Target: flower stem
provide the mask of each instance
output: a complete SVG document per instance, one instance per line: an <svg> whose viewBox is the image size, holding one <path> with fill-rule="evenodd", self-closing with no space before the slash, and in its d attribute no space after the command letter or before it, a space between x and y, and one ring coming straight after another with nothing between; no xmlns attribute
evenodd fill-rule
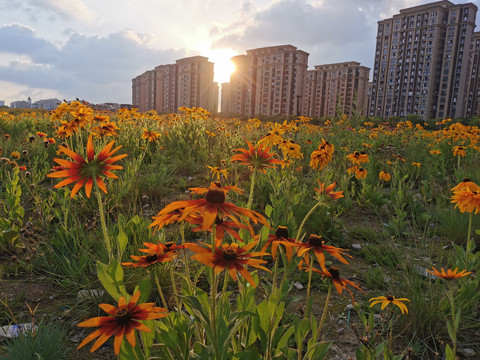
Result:
<svg viewBox="0 0 480 360"><path fill-rule="evenodd" d="M319 206L323 204L323 202L319 201L321 202L317 202L307 214L304 218L297 232L296 238L298 242L299 241L301 240L300 236L302 235L302 231L305 224L307 220L312 214Z"/></svg>
<svg viewBox="0 0 480 360"><path fill-rule="evenodd" d="M471 251L471 234L472 224L473 212L470 212L469 219L468 232L467 237L467 241L465 259L465 264L468 271L468 261L469 255Z"/></svg>
<svg viewBox="0 0 480 360"><path fill-rule="evenodd" d="M310 261L309 272L307 288L306 303L306 305L305 318L309 318L311 313L311 310L312 306L310 296L311 284L313 269L313 260L314 262L313 254L311 254L310 257Z"/></svg>
<svg viewBox="0 0 480 360"><path fill-rule="evenodd" d="M104 209L102 198L100 192L100 190L96 181L94 181L95 187L95 191L98 204L101 224L104 239L108 255L109 261L110 262L111 261L113 256L112 252L112 248L106 224Z"/></svg>
<svg viewBox="0 0 480 360"><path fill-rule="evenodd" d="M322 328L325 321L328 309L329 302L331 294L332 285L331 281L329 284L327 296L325 302L323 311L321 319L318 327L317 334L317 342L319 341Z"/></svg>
<svg viewBox="0 0 480 360"><path fill-rule="evenodd" d="M156 268L153 272L154 274L154 278L157 288L158 291L160 295L163 305L166 309L168 309L168 305L164 296L161 286L159 282L157 271Z"/></svg>
<svg viewBox="0 0 480 360"><path fill-rule="evenodd" d="M255 186L256 179L257 167L255 166L252 173L251 180L249 196L246 208L249 210L251 210L252 205L253 201L254 185Z"/></svg>
<svg viewBox="0 0 480 360"><path fill-rule="evenodd" d="M175 300L176 305L177 307L177 311L180 311L181 309L181 308L178 295L177 290L175 283L175 280L173 270L173 263L171 263L169 271L170 273L171 284L173 293Z"/></svg>
<svg viewBox="0 0 480 360"><path fill-rule="evenodd" d="M185 269L186 273L187 281L189 292L190 292L192 287L191 280L189 265L187 257L185 247L183 250L183 256ZM185 245L185 224L183 221L180 226L180 231L181 235L182 245Z"/></svg>
<svg viewBox="0 0 480 360"><path fill-rule="evenodd" d="M212 328L212 333L213 339L212 339L215 356L215 359L218 360L219 359L218 348L217 333L216 320L216 306L217 284L217 279L215 271L215 268L212 268L211 295L210 293L211 301L211 317L210 321ZM214 223L212 226L212 252L215 253L216 239L216 232L215 234L216 227Z"/></svg>

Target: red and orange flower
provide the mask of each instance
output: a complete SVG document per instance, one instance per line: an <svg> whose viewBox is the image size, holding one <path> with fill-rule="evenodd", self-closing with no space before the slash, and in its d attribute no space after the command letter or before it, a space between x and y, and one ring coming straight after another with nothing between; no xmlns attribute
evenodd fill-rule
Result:
<svg viewBox="0 0 480 360"><path fill-rule="evenodd" d="M139 321L158 319L167 316L167 310L159 307L155 307L153 303L149 303L137 304L141 293L138 290L132 297L128 304L123 296L119 299L117 307L107 304L99 304L100 308L106 312L108 316L97 317L86 320L78 324L79 327L101 327L89 335L79 344L78 349L95 339L98 338L89 352L94 352L112 336L114 336L114 352L118 356L124 336L133 348L136 344L134 329L141 331L150 332L151 329Z"/></svg>
<svg viewBox="0 0 480 360"><path fill-rule="evenodd" d="M162 263L172 261L178 256L177 250L185 249L190 245L189 243L181 245L171 242L162 243L160 242L156 244L145 242L144 241L144 245L148 248L144 249L139 249L139 251L148 254L143 256L137 256L133 255L129 256L137 263L129 262L122 263L123 266L130 267L146 267L153 264L158 263Z"/></svg>
<svg viewBox="0 0 480 360"><path fill-rule="evenodd" d="M230 202L226 202L226 195L228 191L241 191L237 187L233 186L222 187L220 183L214 182L207 188L191 188L190 190L195 193L200 194L206 193L205 199L191 200L175 201L169 204L157 214L156 219L161 219L166 215L180 210L182 214L177 221L183 221L189 216L197 215L202 217L203 221L201 227L202 231L206 231L211 228L217 218L222 219L227 218L237 224L241 224L241 219L249 219L255 223L261 223L267 226L270 226L264 216L254 211L239 207ZM246 225L251 229L251 224L247 221Z"/></svg>
<svg viewBox="0 0 480 360"><path fill-rule="evenodd" d="M446 272L442 267L440 272L434 267L432 267L432 271L427 270L427 273L428 272L438 277L448 280L460 278L468 275L472 273L465 270L458 272L458 268L453 269L455 270L449 269Z"/></svg>
<svg viewBox="0 0 480 360"><path fill-rule="evenodd" d="M266 147L265 148L263 144L259 144L255 147L247 140L248 149L238 148L234 150L239 153L232 156L231 158L231 162L238 162L243 165L252 166L252 172L254 168L266 173L266 168L270 167L274 167L275 164L283 164L282 160L274 158L277 154L275 153L270 153L270 147Z"/></svg>
<svg viewBox="0 0 480 360"><path fill-rule="evenodd" d="M255 257L269 255L268 253L262 251L249 253L250 250L256 246L257 241L255 241L242 247L235 243L229 244L222 244L218 241L214 251L212 251L211 246L205 243L206 247L195 245L190 245L190 250L196 253L191 258L196 260L212 268L213 268L215 275L225 270L227 271L234 281L237 281L237 272L250 283L251 287L257 287L252 276L245 267L246 265L255 267L267 271L271 271L261 265L267 263L267 261L260 259L255 259Z"/></svg>
<svg viewBox="0 0 480 360"><path fill-rule="evenodd" d="M341 278L339 270L333 266L328 269L323 270L319 270L314 268L312 268L313 271L323 275L325 277L329 278L332 282L337 292L341 295L344 289L348 291L350 294L353 304L355 304L353 293L346 286L352 286L359 290L364 294L366 294L359 286L358 284L345 278Z"/></svg>
<svg viewBox="0 0 480 360"><path fill-rule="evenodd" d="M124 169L119 165L111 165L114 163L126 157L128 154L123 154L112 157L113 154L119 150L121 146L112 149L114 141L107 144L95 158L92 135L88 137L87 150L87 159L71 150L63 146L59 146L59 150L74 160L72 161L56 158L53 159L59 165L64 167L64 169L53 173L47 174L47 177L58 178L66 178L54 187L59 188L75 182L71 195L72 199L78 191L85 185L85 190L87 197L90 197L92 187L94 183L103 191L107 193L106 185L99 175L103 175L112 178L118 178L111 170Z"/></svg>

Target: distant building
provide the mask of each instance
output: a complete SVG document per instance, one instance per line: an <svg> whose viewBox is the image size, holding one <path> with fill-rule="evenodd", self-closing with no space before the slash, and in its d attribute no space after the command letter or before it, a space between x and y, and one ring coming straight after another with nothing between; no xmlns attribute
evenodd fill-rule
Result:
<svg viewBox="0 0 480 360"><path fill-rule="evenodd" d="M221 84L221 95L220 107L221 105L220 111L224 116L235 115L232 111L231 90L230 83L226 82Z"/></svg>
<svg viewBox="0 0 480 360"><path fill-rule="evenodd" d="M117 103L103 103L99 104L96 104L92 106L94 110L103 111L115 111L119 109L120 109L121 105Z"/></svg>
<svg viewBox="0 0 480 360"><path fill-rule="evenodd" d="M302 97L302 105L301 114L310 117L322 117L335 116L337 110L347 115L357 114L362 115L367 115L366 107L368 92L369 68L362 66L357 62L346 62L322 65L316 65L314 70L310 70L306 72Z"/></svg>
<svg viewBox="0 0 480 360"><path fill-rule="evenodd" d="M154 70L150 70L132 79L132 102L134 106L139 108L140 111L155 110L160 113L178 112L178 108L183 106L190 107L200 107L215 113L218 111L218 84L213 81L213 72L214 64L208 61L208 58L200 56L195 56L177 60L175 64L159 65Z"/></svg>
<svg viewBox="0 0 480 360"><path fill-rule="evenodd" d="M432 3L404 9L392 17L378 22L373 79L372 100L369 111L370 115L387 118L391 116L405 117L410 114L417 114L422 119L463 117L465 113L465 106L473 108L475 88L468 86L469 80L472 87L476 80L468 74L469 69L468 62L477 9L473 3L460 4L456 5L449 1L437 1ZM471 90L470 105L465 105L470 102L466 92ZM477 65L470 69L477 71Z"/></svg>
<svg viewBox="0 0 480 360"><path fill-rule="evenodd" d="M18 101L15 101L11 102L10 106L11 108L22 109L30 109L32 108L32 104L31 99L32 98L28 97L27 101L22 100Z"/></svg>
<svg viewBox="0 0 480 360"><path fill-rule="evenodd" d="M4 100L0 100L0 106L5 106L5 101Z"/></svg>
<svg viewBox="0 0 480 360"><path fill-rule="evenodd" d="M62 101L57 99L47 99L43 100L39 100L33 103L32 106L33 109L39 109L52 110L56 109L58 105L60 105Z"/></svg>

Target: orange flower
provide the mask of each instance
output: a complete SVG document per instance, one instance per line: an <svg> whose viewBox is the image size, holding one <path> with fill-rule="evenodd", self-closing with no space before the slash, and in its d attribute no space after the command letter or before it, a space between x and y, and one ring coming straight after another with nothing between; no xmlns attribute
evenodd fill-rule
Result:
<svg viewBox="0 0 480 360"><path fill-rule="evenodd" d="M355 151L355 152L350 154L345 157L353 163L351 164L358 165L363 163L367 163L369 162L369 158L367 154L365 152L361 152Z"/></svg>
<svg viewBox="0 0 480 360"><path fill-rule="evenodd" d="M357 180L364 179L367 177L367 170L363 168L359 167L358 167L355 172L355 177Z"/></svg>
<svg viewBox="0 0 480 360"><path fill-rule="evenodd" d="M269 227L267 220L260 214L254 211L239 207L229 202L225 202L226 194L229 190L240 191L236 186L221 187L220 183L216 182L211 184L209 188L191 188L192 192L199 194L206 193L205 199L177 201L173 202L160 211L156 216L161 218L167 214L180 210L182 214L177 221L182 221L191 215L200 215L203 219L201 229L205 231L211 228L217 218L223 219L225 216L237 224L240 224L239 218L247 218L251 220L255 223L261 223ZM251 229L251 225L247 222L247 226Z"/></svg>
<svg viewBox="0 0 480 360"><path fill-rule="evenodd" d="M412 160L411 165L419 168L420 168L422 164L418 162L413 162Z"/></svg>
<svg viewBox="0 0 480 360"><path fill-rule="evenodd" d="M465 212L472 213L475 209L475 214L480 212L480 191L462 190L464 191L456 191L452 197L452 203L456 203L455 208L459 208L460 212L464 213Z"/></svg>
<svg viewBox="0 0 480 360"><path fill-rule="evenodd" d="M309 258L307 252L312 250L322 270L326 270L325 263L325 257L324 252L328 253L337 259L341 262L345 264L349 264L343 256L353 257L345 253L348 250L328 245L326 245L321 236L317 235L311 234L307 242L303 243L280 242L287 246L291 246L298 247L297 256L302 257L303 255L303 261L308 264L310 264Z"/></svg>
<svg viewBox="0 0 480 360"><path fill-rule="evenodd" d="M90 352L94 352L97 349L112 336L115 335L114 346L114 352L118 356L124 336L133 348L136 344L134 329L141 331L149 332L152 330L138 321L157 319L167 316L166 309L158 307L154 307L154 303L145 303L137 305L141 293L138 290L132 297L128 305L123 295L118 302L118 308L109 304L102 304L98 305L110 316L95 317L82 322L77 325L80 327L101 327L89 335L79 344L77 350L98 337Z"/></svg>
<svg viewBox="0 0 480 360"><path fill-rule="evenodd" d="M288 228L284 226L278 226L274 234L269 234L267 240L261 250L261 251L265 251L271 244L271 255L274 261L276 258L277 249L279 244L285 242L289 242L295 245L295 239L290 238L289 235ZM293 250L292 246L285 246L286 252L287 260L290 261L293 254Z"/></svg>
<svg viewBox="0 0 480 360"><path fill-rule="evenodd" d="M468 275L472 273L465 270L461 270L463 271L457 273L458 269L459 268L456 268L452 271L453 270L449 269L445 272L445 271L442 267L440 272L434 267L432 267L433 272L428 270L426 271L436 276L447 280L460 278Z"/></svg>
<svg viewBox="0 0 480 360"><path fill-rule="evenodd" d="M340 274L337 268L332 266L328 270L326 269L323 271L313 268L312 269L313 271L321 274L326 277L330 278L337 291L341 296L343 289L347 290L351 295L352 303L355 304L353 293L347 288L347 284L348 285L352 286L359 290L364 294L366 294L358 285L358 284L352 281L342 278L340 278Z"/></svg>
<svg viewBox="0 0 480 360"><path fill-rule="evenodd" d="M382 171L379 174L379 179L385 181L385 182L389 182L391 179L391 175L389 173Z"/></svg>
<svg viewBox="0 0 480 360"><path fill-rule="evenodd" d="M36 135L42 138L42 137L46 137L48 135L46 133L42 132L36 132Z"/></svg>
<svg viewBox="0 0 480 360"><path fill-rule="evenodd" d="M175 251L188 247L191 244L177 245L173 242L161 243L156 244L145 242L143 243L148 249L140 249L138 250L148 254L143 256L137 256L133 255L129 256L134 260L138 263L127 262L121 264L124 266L129 267L146 267L153 264L158 263L168 262L172 260L179 255Z"/></svg>
<svg viewBox="0 0 480 360"><path fill-rule="evenodd" d="M462 146L454 146L452 149L453 155L456 156L465 157L466 155L466 151L464 147Z"/></svg>
<svg viewBox="0 0 480 360"><path fill-rule="evenodd" d="M319 189L315 188L315 189L320 195L324 194L331 198L335 200L336 199L344 197L343 192L344 191L339 191L335 192L333 191L336 185L336 182L332 183L326 187L324 186L326 185L319 180L316 181L319 183Z"/></svg>
<svg viewBox="0 0 480 360"><path fill-rule="evenodd" d="M264 148L264 144L259 144L255 147L247 140L248 149L239 148L234 150L240 154L236 154L231 157L231 162L238 162L244 165L252 166L252 170L257 169L266 174L266 167L274 167L273 164L283 164L283 160L272 158L278 154L268 152L270 151L270 147Z"/></svg>
<svg viewBox="0 0 480 360"><path fill-rule="evenodd" d="M153 142L157 140L160 136L160 133L158 133L154 131L150 131L145 128L143 128L144 133L142 134L141 138L144 139L148 140L149 142Z"/></svg>
<svg viewBox="0 0 480 360"><path fill-rule="evenodd" d="M254 287L256 287L254 280L250 273L246 270L245 265L252 266L264 270L271 271L261 265L267 263L267 261L253 258L257 256L264 256L269 254L265 252L257 252L249 253L248 251L255 247L258 241L255 241L242 247L235 243L229 244L222 244L221 247L219 241L213 253L210 245L206 244L207 248L196 245L192 245L190 249L197 254L190 257L214 269L215 275L226 269L234 281L237 281L237 272L241 275Z"/></svg>
<svg viewBox="0 0 480 360"><path fill-rule="evenodd" d="M468 178L464 178L460 183L450 190L453 192L463 191L466 190L480 192L480 186L473 182L469 179Z"/></svg>
<svg viewBox="0 0 480 360"><path fill-rule="evenodd" d="M241 223L236 223L225 219L221 219L217 217L214 223L215 225L215 238L220 241L224 239L225 231L238 241L243 243L244 241L235 229L242 229L249 230L253 239L254 235L253 229L249 228L248 226ZM188 222L192 224L196 224L201 225L191 230L193 232L197 232L202 231L203 217L194 215L184 219ZM211 227L205 230L212 232L213 228Z"/></svg>
<svg viewBox="0 0 480 360"><path fill-rule="evenodd" d="M111 156L122 147L120 146L112 150L114 141L107 144L100 152L96 158L93 145L92 135L88 137L87 150L87 159L67 148L63 146L59 146L59 150L75 161L69 161L62 159L54 158L54 161L66 169L48 174L47 177L58 178L67 178L55 185L55 189L76 182L71 193L72 199L78 191L85 185L85 190L87 197L90 197L91 191L94 181L102 191L107 192L104 182L100 177L100 173L111 178L116 178L118 177L109 170L123 169L122 166L112 164L126 157L127 154L118 155L114 157Z"/></svg>

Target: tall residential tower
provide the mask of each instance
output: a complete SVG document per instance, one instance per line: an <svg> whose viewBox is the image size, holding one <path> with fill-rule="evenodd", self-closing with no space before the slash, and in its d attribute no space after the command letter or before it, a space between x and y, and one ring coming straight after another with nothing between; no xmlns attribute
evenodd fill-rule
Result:
<svg viewBox="0 0 480 360"><path fill-rule="evenodd" d="M471 3L456 5L449 1L438 1L433 3L400 10L399 14L378 22L373 80L372 97L369 107L369 115L381 117L398 116L403 117L409 114L417 114L422 119L464 117L468 72L468 62L477 9L475 5Z"/></svg>

